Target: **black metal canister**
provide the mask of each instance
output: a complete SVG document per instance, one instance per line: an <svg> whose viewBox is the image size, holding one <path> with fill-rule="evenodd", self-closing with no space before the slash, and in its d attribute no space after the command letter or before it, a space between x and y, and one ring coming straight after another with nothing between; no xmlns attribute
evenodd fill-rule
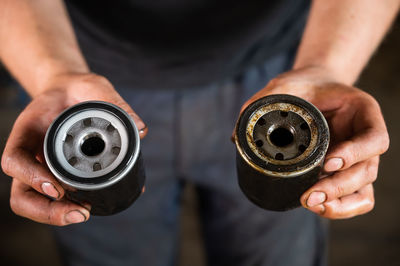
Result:
<svg viewBox="0 0 400 266"><path fill-rule="evenodd" d="M237 150L237 167L239 186L250 201L262 208L277 211L285 211L300 206L300 197L305 191L318 181L323 162L329 145L329 130L327 122L321 112L309 102L295 96L281 94L264 97L250 104L242 113L237 122L235 133L235 142Z"/></svg>
<svg viewBox="0 0 400 266"><path fill-rule="evenodd" d="M66 198L79 203L90 203L92 215L111 215L128 208L140 195L144 186L145 176L140 150L140 141L138 129L130 116L123 110L113 104L97 101L90 101L75 105L66 110L57 117L48 129L44 143L44 152L46 163L51 171L66 190Z"/></svg>

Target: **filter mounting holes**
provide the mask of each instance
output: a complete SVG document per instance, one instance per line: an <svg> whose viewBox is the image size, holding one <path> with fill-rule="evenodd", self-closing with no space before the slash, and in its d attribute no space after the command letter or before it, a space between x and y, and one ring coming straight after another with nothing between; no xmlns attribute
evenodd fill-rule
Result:
<svg viewBox="0 0 400 266"><path fill-rule="evenodd" d="M278 160L284 160L284 155L282 153L278 153L275 155L275 159Z"/></svg>
<svg viewBox="0 0 400 266"><path fill-rule="evenodd" d="M262 126L266 124L266 122L264 118L260 118L257 122L258 125Z"/></svg>
<svg viewBox="0 0 400 266"><path fill-rule="evenodd" d="M301 124L300 127L302 130L309 130L309 127L307 123L305 122Z"/></svg>
<svg viewBox="0 0 400 266"><path fill-rule="evenodd" d="M92 123L91 118L87 118L83 120L83 124L86 128L87 127L91 126Z"/></svg>
<svg viewBox="0 0 400 266"><path fill-rule="evenodd" d="M68 161L71 166L74 166L77 162L78 161L76 157L71 157Z"/></svg>
<svg viewBox="0 0 400 266"><path fill-rule="evenodd" d="M257 147L262 147L264 143L263 142L262 140L258 140L255 142Z"/></svg>
<svg viewBox="0 0 400 266"><path fill-rule="evenodd" d="M284 111L280 111L280 115L283 117L287 117L288 116L288 112Z"/></svg>
<svg viewBox="0 0 400 266"><path fill-rule="evenodd" d="M304 145L299 145L299 148L298 148L301 153L302 153L306 150L306 146Z"/></svg>
<svg viewBox="0 0 400 266"><path fill-rule="evenodd" d="M98 171L102 169L100 168L102 168L100 163L94 163L93 166L93 171Z"/></svg>

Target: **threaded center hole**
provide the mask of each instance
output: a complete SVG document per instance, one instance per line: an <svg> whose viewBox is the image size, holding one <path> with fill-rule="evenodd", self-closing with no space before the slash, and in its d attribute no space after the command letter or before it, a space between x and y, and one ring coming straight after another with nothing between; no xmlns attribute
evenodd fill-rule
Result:
<svg viewBox="0 0 400 266"><path fill-rule="evenodd" d="M280 127L273 130L270 135L270 140L275 146L282 147L286 146L292 143L294 139L294 137L291 131L285 128L281 127Z"/></svg>
<svg viewBox="0 0 400 266"><path fill-rule="evenodd" d="M92 136L90 136L84 140L82 144L81 145L81 152L87 156L94 156L98 155L103 151L105 147L105 143L101 137L96 135Z"/></svg>

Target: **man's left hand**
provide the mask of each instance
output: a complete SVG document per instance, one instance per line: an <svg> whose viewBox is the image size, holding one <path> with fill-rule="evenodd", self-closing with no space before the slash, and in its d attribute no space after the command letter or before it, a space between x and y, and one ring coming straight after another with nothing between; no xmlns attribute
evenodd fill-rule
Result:
<svg viewBox="0 0 400 266"><path fill-rule="evenodd" d="M249 104L262 97L273 94L291 94L302 98L314 104L324 115L328 122L331 135L330 147L326 156L323 171L331 175L323 178L303 194L300 200L302 205L309 210L327 218L334 219L348 218L366 213L374 208L374 199L373 182L377 179L379 156L389 148L389 137L379 105L373 97L359 89L343 84L334 80L322 69L314 67L290 71L281 75L274 79L263 89L257 93L243 106L242 111Z"/></svg>

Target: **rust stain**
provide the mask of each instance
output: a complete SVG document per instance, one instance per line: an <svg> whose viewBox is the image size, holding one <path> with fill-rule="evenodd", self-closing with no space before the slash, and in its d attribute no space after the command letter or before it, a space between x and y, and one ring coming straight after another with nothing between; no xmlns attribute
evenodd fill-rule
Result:
<svg viewBox="0 0 400 266"><path fill-rule="evenodd" d="M271 163L275 165L290 165L295 164L303 160L309 156L316 148L318 137L318 129L316 124L314 120L308 112L302 108L293 104L287 103L276 103L272 104L263 106L258 109L250 116L248 124L246 129L246 133L247 141L252 151L267 164ZM268 156L258 148L253 137L254 128L257 122L260 118L266 114L272 111L278 111L293 112L297 114L304 119L307 123L310 129L311 136L310 143L304 152L300 155L292 159L288 160L277 160ZM268 174L271 174L275 176L288 176L299 175L308 170L310 166L307 166L307 169L298 168L297 171L291 172L290 173L276 172L268 170ZM251 164L256 170L265 173L266 169L260 167L252 163ZM313 163L312 167L315 165Z"/></svg>

